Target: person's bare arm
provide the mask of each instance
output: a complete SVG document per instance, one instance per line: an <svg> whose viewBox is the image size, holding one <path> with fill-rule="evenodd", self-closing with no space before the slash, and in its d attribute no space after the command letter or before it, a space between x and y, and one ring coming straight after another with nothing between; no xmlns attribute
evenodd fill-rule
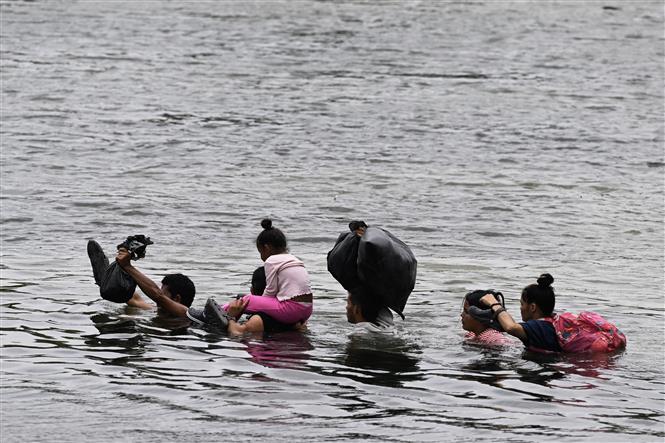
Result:
<svg viewBox="0 0 665 443"><path fill-rule="evenodd" d="M229 335L242 335L246 333L260 333L264 331L264 326L262 318L258 315L252 316L246 323L238 323L237 320L244 311L249 301L249 300L238 299L230 302L226 312L229 318L228 331Z"/></svg>
<svg viewBox="0 0 665 443"><path fill-rule="evenodd" d="M497 320L504 330L508 334L516 337L523 341L525 341L527 337L524 328L519 323L515 322L511 315L503 308L493 294L488 293L479 300L486 305L491 307L492 310L495 314ZM497 314L495 313L501 311Z"/></svg>
<svg viewBox="0 0 665 443"><path fill-rule="evenodd" d="M162 292L161 288L153 281L132 265L130 261L131 255L126 249L120 249L116 257L118 264L134 279L141 290L161 308L173 315L179 317L186 317L187 307L170 298Z"/></svg>
<svg viewBox="0 0 665 443"><path fill-rule="evenodd" d="M254 315L246 322L241 324L233 320L229 320L228 330L229 335L242 335L246 333L262 333L264 330L264 326L262 318L258 315Z"/></svg>
<svg viewBox="0 0 665 443"><path fill-rule="evenodd" d="M130 300L127 301L127 305L130 306L142 309L146 309L146 310L154 308L154 305L151 304L142 299L139 294L135 292Z"/></svg>

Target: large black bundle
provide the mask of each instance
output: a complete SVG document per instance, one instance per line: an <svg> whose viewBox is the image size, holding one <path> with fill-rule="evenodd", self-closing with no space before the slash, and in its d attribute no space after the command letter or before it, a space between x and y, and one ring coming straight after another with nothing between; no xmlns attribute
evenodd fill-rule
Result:
<svg viewBox="0 0 665 443"><path fill-rule="evenodd" d="M106 269L101 276L100 283L100 295L107 300L118 303L125 303L134 295L136 288L136 282L114 260ZM147 246L154 243L149 238L142 235L129 236L123 243L117 245L118 249L123 248L127 249L132 255L132 260L136 260L145 256L145 251Z"/></svg>
<svg viewBox="0 0 665 443"><path fill-rule="evenodd" d="M100 295L106 300L118 303L125 303L131 299L136 289L136 283L132 277L130 276L115 261L109 265L109 266L104 273L100 282Z"/></svg>
<svg viewBox="0 0 665 443"><path fill-rule="evenodd" d="M417 265L417 260L408 246L389 232L380 228L368 227L362 236L358 236L355 232L350 232L341 234L335 246L328 254L328 269L336 280L340 282L344 288L350 291L359 286L403 317L403 311L408 298L415 285ZM352 222L350 229L355 228Z"/></svg>
<svg viewBox="0 0 665 443"><path fill-rule="evenodd" d="M389 232L379 228L369 227L361 238L358 250L358 275L360 279L372 293L381 296L387 306L403 316L402 312L409 296L415 286L417 266L417 260L408 246Z"/></svg>
<svg viewBox="0 0 665 443"><path fill-rule="evenodd" d="M360 286L360 280L358 276L358 267L357 263L360 238L355 232L351 232L341 233L337 240L335 245L331 251L327 254L327 262L328 270L335 279L348 291Z"/></svg>

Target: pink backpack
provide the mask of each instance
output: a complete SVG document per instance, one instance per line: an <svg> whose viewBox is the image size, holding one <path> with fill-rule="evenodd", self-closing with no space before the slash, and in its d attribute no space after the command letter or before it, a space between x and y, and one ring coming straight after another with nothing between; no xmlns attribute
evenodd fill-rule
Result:
<svg viewBox="0 0 665 443"><path fill-rule="evenodd" d="M563 352L570 353L599 352L612 352L619 349L623 349L626 345L626 337L616 326L609 322L597 313L584 311L577 315L566 312L556 315L552 318L548 317L544 319L552 324L557 334L558 340Z"/></svg>

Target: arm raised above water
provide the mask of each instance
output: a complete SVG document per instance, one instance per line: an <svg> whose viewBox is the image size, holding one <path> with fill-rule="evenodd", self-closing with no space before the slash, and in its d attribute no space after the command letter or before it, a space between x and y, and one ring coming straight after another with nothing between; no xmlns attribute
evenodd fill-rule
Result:
<svg viewBox="0 0 665 443"><path fill-rule="evenodd" d="M507 333L518 338L524 342L527 338L525 330L519 323L515 322L511 315L505 310L494 296L493 294L489 293L481 297L480 301L491 308L496 319L504 330Z"/></svg>
<svg viewBox="0 0 665 443"><path fill-rule="evenodd" d="M186 317L187 307L179 303L180 295L176 294L170 294L174 297L172 299L152 280L132 265L130 260L131 256L127 250L121 248L116 256L116 260L123 270L135 280L140 289L162 309L174 316L181 317Z"/></svg>

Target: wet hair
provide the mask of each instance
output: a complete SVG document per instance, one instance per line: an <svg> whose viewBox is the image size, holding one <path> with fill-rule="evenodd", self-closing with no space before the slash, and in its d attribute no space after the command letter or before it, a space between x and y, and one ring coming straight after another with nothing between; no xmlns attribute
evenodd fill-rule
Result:
<svg viewBox="0 0 665 443"><path fill-rule="evenodd" d="M287 241L285 236L282 231L272 226L272 219L262 219L261 225L264 230L257 236L256 243L257 247L264 245L269 245L278 250L286 250L287 246Z"/></svg>
<svg viewBox="0 0 665 443"><path fill-rule="evenodd" d="M356 229L365 228L369 227L365 224L365 222L364 221L351 221L349 224L349 228L352 232L358 230Z"/></svg>
<svg viewBox="0 0 665 443"><path fill-rule="evenodd" d="M487 309L490 308L479 300L484 296L489 293L495 296L495 297L502 306L505 307L505 304L503 294L492 289L485 290L474 290L469 292L465 295L464 299L470 306L474 306L480 309Z"/></svg>
<svg viewBox="0 0 665 443"><path fill-rule="evenodd" d="M168 286L170 292L172 296L180 295L180 303L187 307L190 307L195 297L195 286L190 278L180 273L168 274L162 280L162 284Z"/></svg>
<svg viewBox="0 0 665 443"><path fill-rule="evenodd" d="M256 268L252 275L251 284L251 288L250 292L254 295L262 295L265 289L266 285L266 278L265 269L263 266Z"/></svg>
<svg viewBox="0 0 665 443"><path fill-rule="evenodd" d="M379 298L375 296L366 288L362 286L358 286L348 291L349 293L350 300L352 304L360 307L361 314L364 319L369 322L375 322L378 316L379 312L383 305L380 303Z"/></svg>
<svg viewBox="0 0 665 443"><path fill-rule="evenodd" d="M465 296L463 301L469 304L467 311L467 314L475 320L488 327L490 327L500 331L503 331L502 327L494 315L491 308L484 304L480 300L484 295L491 293L505 309L505 303L503 294L492 289L488 289L486 290L476 290L468 292Z"/></svg>
<svg viewBox="0 0 665 443"><path fill-rule="evenodd" d="M555 279L548 273L545 273L540 275L537 280L537 283L526 286L523 290L521 296L526 303L535 303L544 315L548 316L552 314L555 304L555 294L551 285Z"/></svg>

